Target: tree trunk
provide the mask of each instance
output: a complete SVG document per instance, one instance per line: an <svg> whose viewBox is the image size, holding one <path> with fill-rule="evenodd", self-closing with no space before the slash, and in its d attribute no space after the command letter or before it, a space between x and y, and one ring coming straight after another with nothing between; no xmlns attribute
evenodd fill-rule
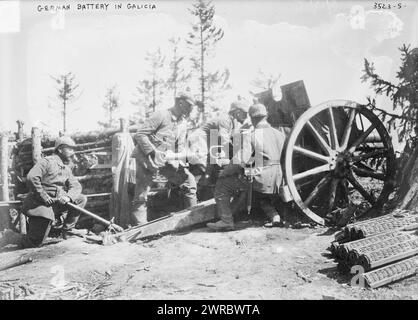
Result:
<svg viewBox="0 0 418 320"><path fill-rule="evenodd" d="M206 119L205 112L205 88L204 69L204 49L203 34L202 25L200 28L201 52L201 96L203 121L207 120Z"/></svg>
<svg viewBox="0 0 418 320"><path fill-rule="evenodd" d="M399 201L398 206L399 208L409 210L413 210L418 209L418 147L415 147L408 157L408 153L404 153L407 159L404 163L400 168L401 171L398 177L399 184L399 188L397 193L398 201Z"/></svg>
<svg viewBox="0 0 418 320"><path fill-rule="evenodd" d="M66 101L64 98L63 103L63 133L66 134Z"/></svg>

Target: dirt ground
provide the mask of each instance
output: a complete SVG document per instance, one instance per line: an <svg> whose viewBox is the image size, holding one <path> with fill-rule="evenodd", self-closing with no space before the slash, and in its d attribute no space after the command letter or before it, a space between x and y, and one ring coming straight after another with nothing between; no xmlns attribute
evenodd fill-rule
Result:
<svg viewBox="0 0 418 320"><path fill-rule="evenodd" d="M325 251L334 237L326 228L304 229L278 228L268 230L251 221L239 223L239 229L231 232L212 232L204 227L181 234L167 235L155 240L136 244L120 243L108 247L84 242L80 237L49 244L38 249L15 250L7 248L0 251L0 260L16 258L23 255L33 257L33 262L0 272L0 292L4 300L12 294L14 299L418 299L418 280L417 276L374 290L350 286L350 275L344 276L337 272L335 263Z"/></svg>

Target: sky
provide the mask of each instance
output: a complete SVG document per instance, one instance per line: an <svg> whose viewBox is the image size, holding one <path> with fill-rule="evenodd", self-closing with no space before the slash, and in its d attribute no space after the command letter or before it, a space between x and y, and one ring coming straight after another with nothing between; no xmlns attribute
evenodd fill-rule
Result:
<svg viewBox="0 0 418 320"><path fill-rule="evenodd" d="M193 1L26 1L0 1L0 129L15 131L17 119L24 120L27 132L33 126L38 126L54 135L62 126L59 112L53 109L57 102L52 76L72 71L80 85L79 97L69 104L68 132L89 131L99 128L98 121L103 121L105 116L102 106L107 88L116 84L120 94L122 108L118 116L126 116L138 110L132 105L136 84L146 74L147 64L144 58L146 53L160 47L169 59L170 53L168 39L174 36L184 37L191 28L192 16L188 11ZM211 70L229 68L232 87L218 103L225 110L238 95L250 98L251 83L258 71L281 76L275 93L280 99L279 85L303 79L312 105L334 99L347 99L363 103L372 92L369 85L361 82L364 57L374 62L378 73L389 80L394 80L399 66L400 54L398 48L404 43L418 46L418 4L413 1L382 1L397 5L389 9L374 9L375 1L242 1L214 0L216 24L226 33L207 62ZM58 5L71 4L71 10L52 13L37 8L51 4ZM108 10L77 10L77 4L108 4ZM155 6L154 9L126 9L128 4ZM167 93L163 108L172 107L171 93ZM123 10L113 10L116 3L122 3ZM389 102L381 99L381 106L389 109ZM181 48L181 54L191 55L187 48Z"/></svg>

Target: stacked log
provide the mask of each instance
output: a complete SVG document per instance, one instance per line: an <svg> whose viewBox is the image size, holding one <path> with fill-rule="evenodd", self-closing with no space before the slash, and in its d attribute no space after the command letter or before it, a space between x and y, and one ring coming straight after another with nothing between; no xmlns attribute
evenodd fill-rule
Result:
<svg viewBox="0 0 418 320"><path fill-rule="evenodd" d="M340 234L336 235L336 240L332 242L329 249L338 262L338 269L344 272L349 272L353 266L361 266L365 272L364 275L366 282L371 288L376 288L415 274L417 269L418 242L418 238L416 230L418 229L418 212L414 211L397 210L391 214L361 222L348 225Z"/></svg>

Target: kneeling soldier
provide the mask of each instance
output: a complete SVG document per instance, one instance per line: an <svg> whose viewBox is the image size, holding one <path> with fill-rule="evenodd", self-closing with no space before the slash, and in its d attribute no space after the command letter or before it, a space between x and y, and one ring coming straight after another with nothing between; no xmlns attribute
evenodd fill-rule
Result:
<svg viewBox="0 0 418 320"><path fill-rule="evenodd" d="M24 201L23 206L23 212L28 218L28 230L27 235L18 234L9 230L3 234L3 238L0 241L0 246L10 244L16 244L23 248L40 246L45 240L55 219L56 216L65 216L62 231L62 235L65 239L69 233L76 233L74 229L79 217L80 213L73 209L66 206L69 201L81 207L85 206L87 198L81 194L82 186L73 175L70 166L70 162L71 158L74 154L75 143L70 137L59 137L55 143L55 153L42 159L28 172L27 181L30 192Z"/></svg>
<svg viewBox="0 0 418 320"><path fill-rule="evenodd" d="M234 225L233 216L230 205L231 199L238 191L245 192L252 187L252 190L260 195L259 200L260 206L275 226L280 221L280 217L271 203L271 198L279 189L282 179L282 172L280 164L281 153L285 142L285 135L276 129L271 127L267 120L267 112L265 106L261 104L256 104L250 107L249 112L254 129L249 136L243 136L243 146L234 156L231 162L221 173L215 188L215 199L220 220L215 223L208 223L207 226L214 230L234 230ZM250 171L250 176L246 175L244 168L251 164ZM252 157L255 161L250 162Z"/></svg>

